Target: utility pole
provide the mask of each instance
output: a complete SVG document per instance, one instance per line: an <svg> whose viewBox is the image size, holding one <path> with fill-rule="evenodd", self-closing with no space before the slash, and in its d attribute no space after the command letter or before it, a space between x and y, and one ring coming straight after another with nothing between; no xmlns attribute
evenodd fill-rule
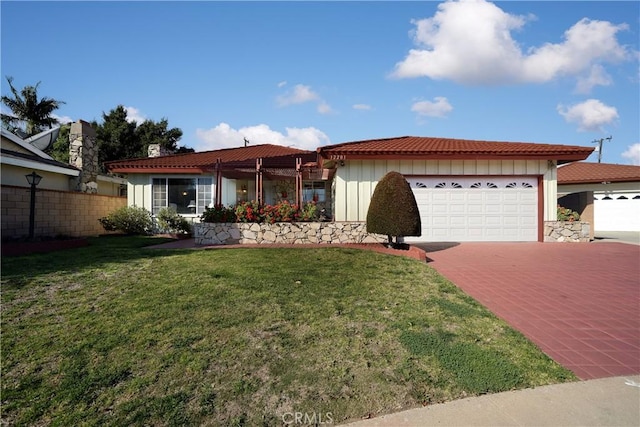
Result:
<svg viewBox="0 0 640 427"><path fill-rule="evenodd" d="M610 136L606 138L600 138L599 140L597 139L592 141L592 143L599 143L598 154L598 163L601 163L602 153L603 141L606 140L611 141L612 137L613 136Z"/></svg>

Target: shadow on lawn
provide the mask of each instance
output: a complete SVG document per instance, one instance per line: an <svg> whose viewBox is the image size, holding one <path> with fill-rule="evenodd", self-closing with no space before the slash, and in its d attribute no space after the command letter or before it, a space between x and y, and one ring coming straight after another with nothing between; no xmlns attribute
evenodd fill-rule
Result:
<svg viewBox="0 0 640 427"><path fill-rule="evenodd" d="M145 250L145 247L168 242L172 239L149 236L125 236L115 235L97 237L88 239L89 246L44 253L34 253L29 255L10 257L2 257L1 263L2 271L2 287L7 288L21 287L26 283L24 279L65 271L79 271L87 269L99 269L103 264L128 263L137 259L148 259L166 256L174 251L169 250L159 251Z"/></svg>

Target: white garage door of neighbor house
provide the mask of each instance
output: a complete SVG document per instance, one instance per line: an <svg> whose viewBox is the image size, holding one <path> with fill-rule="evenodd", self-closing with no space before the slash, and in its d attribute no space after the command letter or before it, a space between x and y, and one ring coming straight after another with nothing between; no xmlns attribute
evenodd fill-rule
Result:
<svg viewBox="0 0 640 427"><path fill-rule="evenodd" d="M595 231L640 231L640 192L616 192L600 193L596 192L594 195L594 224Z"/></svg>
<svg viewBox="0 0 640 427"><path fill-rule="evenodd" d="M536 177L408 177L407 179L414 193L421 217L422 233L421 237L407 237L405 241L412 242L424 241L433 242L500 241L538 241L538 181Z"/></svg>

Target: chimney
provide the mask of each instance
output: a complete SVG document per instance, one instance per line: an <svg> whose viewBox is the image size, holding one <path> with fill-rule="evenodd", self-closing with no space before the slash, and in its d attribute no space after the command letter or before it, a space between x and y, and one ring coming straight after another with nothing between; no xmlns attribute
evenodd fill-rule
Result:
<svg viewBox="0 0 640 427"><path fill-rule="evenodd" d="M76 122L72 123L69 135L70 144L69 149L69 163L73 166L77 167L81 172L75 183L76 190L88 193L97 193L98 186L97 181L97 176L99 172L98 159L98 148L96 144L96 132L87 121L79 120Z"/></svg>
<svg viewBox="0 0 640 427"><path fill-rule="evenodd" d="M174 154L169 150L168 150L160 145L160 144L155 143L157 144L149 144L148 149L148 157L151 158L169 155Z"/></svg>

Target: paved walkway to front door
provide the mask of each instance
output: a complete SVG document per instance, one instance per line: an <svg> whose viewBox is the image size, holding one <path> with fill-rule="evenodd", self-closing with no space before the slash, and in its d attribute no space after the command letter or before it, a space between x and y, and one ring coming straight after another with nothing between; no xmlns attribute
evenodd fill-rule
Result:
<svg viewBox="0 0 640 427"><path fill-rule="evenodd" d="M640 246L618 243L464 243L460 244L424 244L418 245L427 251L429 264L459 287L524 334L556 361L571 370L582 379L590 379L640 373Z"/></svg>

